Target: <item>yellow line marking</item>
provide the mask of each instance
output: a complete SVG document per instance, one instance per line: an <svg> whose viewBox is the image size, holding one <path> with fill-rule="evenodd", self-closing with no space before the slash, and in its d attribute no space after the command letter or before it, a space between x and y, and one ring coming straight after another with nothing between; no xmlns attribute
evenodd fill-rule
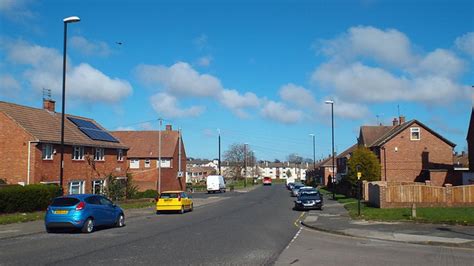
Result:
<svg viewBox="0 0 474 266"><path fill-rule="evenodd" d="M302 214L295 220L294 225L298 228L300 228L300 222L302 218L306 213L307 212L302 212L304 213L300 213Z"/></svg>

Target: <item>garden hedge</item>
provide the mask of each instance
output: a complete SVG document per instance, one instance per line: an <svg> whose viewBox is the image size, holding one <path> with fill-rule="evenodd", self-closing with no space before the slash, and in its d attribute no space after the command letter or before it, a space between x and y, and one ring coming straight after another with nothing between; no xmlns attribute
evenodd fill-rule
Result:
<svg viewBox="0 0 474 266"><path fill-rule="evenodd" d="M60 188L56 185L50 185L34 184L36 185L16 186L9 186L0 188L0 213L29 212L45 210L54 198L60 195Z"/></svg>
<svg viewBox="0 0 474 266"><path fill-rule="evenodd" d="M132 197L133 199L150 198L156 198L158 197L158 193L157 190L150 189L142 192L136 192Z"/></svg>

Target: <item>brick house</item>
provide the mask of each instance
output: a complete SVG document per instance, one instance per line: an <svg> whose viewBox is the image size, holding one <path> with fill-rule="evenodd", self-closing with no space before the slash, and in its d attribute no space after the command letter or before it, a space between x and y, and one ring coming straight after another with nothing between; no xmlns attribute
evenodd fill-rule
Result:
<svg viewBox="0 0 474 266"><path fill-rule="evenodd" d="M361 126L358 144L366 147L373 151L379 159L381 164L381 181L404 182L422 182L429 181L434 185L443 185L447 183L458 184L457 180L453 180L453 150L455 144L446 139L422 123L416 120L405 121L405 117L401 116L399 119L395 118L392 126Z"/></svg>
<svg viewBox="0 0 474 266"><path fill-rule="evenodd" d="M161 131L115 131L111 133L131 148L127 153L128 169L132 175L133 181L138 187L140 191L151 189L158 190L159 186L158 182L161 174L161 191L172 190L186 190L186 179L185 175L186 169L186 155L184 145L179 131L173 131L171 125L166 125L166 130ZM159 145L159 140L161 134L161 152ZM161 154L161 167L159 167L159 158ZM178 176L179 171L182 175ZM179 158L179 157L181 157L181 164Z"/></svg>
<svg viewBox="0 0 474 266"><path fill-rule="evenodd" d="M471 115L470 120L467 137L466 138L468 146L468 152L469 170L470 172L474 172L474 106L471 111Z"/></svg>
<svg viewBox="0 0 474 266"><path fill-rule="evenodd" d="M333 173L333 159L330 155L328 158L324 159L321 161L316 163L316 178L320 180L320 183L326 186L329 186L332 181ZM337 162L334 166L334 170L337 174ZM336 161L336 157L334 160Z"/></svg>
<svg viewBox="0 0 474 266"><path fill-rule="evenodd" d="M336 161L336 167L337 171L336 176L337 180L342 180L348 173L348 161L351 157L353 151L357 148L358 144L355 144L350 147L338 155L337 154Z"/></svg>
<svg viewBox="0 0 474 266"><path fill-rule="evenodd" d="M0 101L0 164L0 177L10 184L25 184L54 183L59 184L60 161L61 113L54 112L55 102L47 99L43 103L43 109L39 109ZM110 173L117 177L126 177L126 159L128 147L114 138L100 125L95 121L91 119L67 114L65 118L64 159L63 188L66 193L74 194L87 193L102 193L106 178Z"/></svg>

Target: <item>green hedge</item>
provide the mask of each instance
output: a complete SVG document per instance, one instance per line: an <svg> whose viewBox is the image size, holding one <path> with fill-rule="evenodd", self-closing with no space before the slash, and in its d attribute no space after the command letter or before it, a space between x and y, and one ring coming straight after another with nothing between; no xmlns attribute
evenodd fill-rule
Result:
<svg viewBox="0 0 474 266"><path fill-rule="evenodd" d="M157 198L158 196L158 192L156 190L151 189L141 192L136 192L132 197L133 199L150 198Z"/></svg>
<svg viewBox="0 0 474 266"><path fill-rule="evenodd" d="M34 184L36 185L18 186L12 186L4 187L0 189L0 213L29 212L43 210L45 210L54 198L60 195L60 188L55 185L50 185Z"/></svg>

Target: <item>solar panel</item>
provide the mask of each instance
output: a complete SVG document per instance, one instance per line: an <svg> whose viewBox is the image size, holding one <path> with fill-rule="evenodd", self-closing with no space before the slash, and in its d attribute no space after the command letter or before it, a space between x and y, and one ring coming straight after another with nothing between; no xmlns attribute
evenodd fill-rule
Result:
<svg viewBox="0 0 474 266"><path fill-rule="evenodd" d="M87 128L99 130L102 130L93 123L90 121L82 119L70 117L68 117L69 120L74 123L77 127L81 128Z"/></svg>
<svg viewBox="0 0 474 266"><path fill-rule="evenodd" d="M88 128L80 127L78 128L90 138L94 140L99 140L111 142L119 142L119 141L106 131Z"/></svg>

